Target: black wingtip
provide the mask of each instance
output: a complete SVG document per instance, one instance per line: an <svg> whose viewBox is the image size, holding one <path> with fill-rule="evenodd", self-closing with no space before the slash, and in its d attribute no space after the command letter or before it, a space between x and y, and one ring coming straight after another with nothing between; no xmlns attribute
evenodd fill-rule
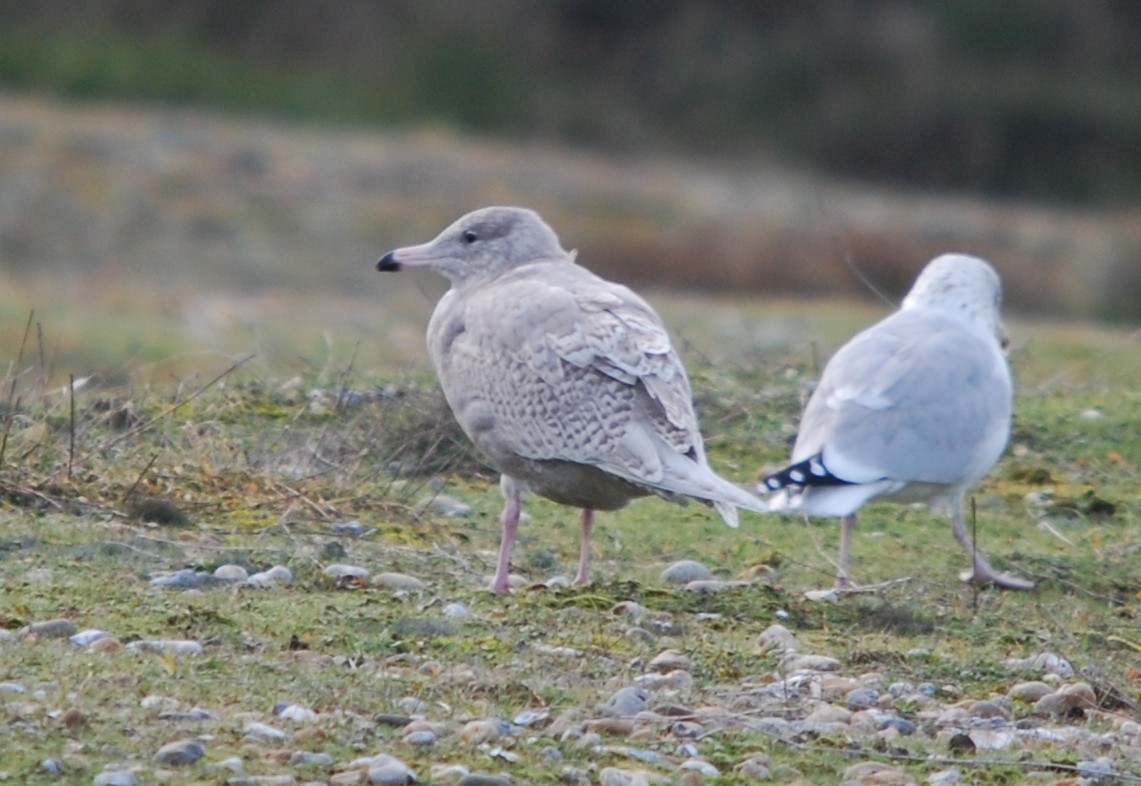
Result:
<svg viewBox="0 0 1141 786"><path fill-rule="evenodd" d="M392 252L389 252L379 259L375 266L378 271L397 271L401 269L401 265L398 261L394 259Z"/></svg>
<svg viewBox="0 0 1141 786"><path fill-rule="evenodd" d="M832 474L823 463L821 454L817 454L807 459L787 467L780 471L767 476L760 481L757 489L762 493L771 492L786 488L804 488L810 486L827 486L854 485L849 481L844 480Z"/></svg>

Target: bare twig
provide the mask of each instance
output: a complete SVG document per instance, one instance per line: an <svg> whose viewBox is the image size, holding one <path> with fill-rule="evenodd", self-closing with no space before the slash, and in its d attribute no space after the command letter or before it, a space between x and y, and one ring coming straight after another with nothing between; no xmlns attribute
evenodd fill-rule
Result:
<svg viewBox="0 0 1141 786"><path fill-rule="evenodd" d="M133 494L159 456L159 453L155 452L150 459L123 496L120 504L125 507Z"/></svg>
<svg viewBox="0 0 1141 786"><path fill-rule="evenodd" d="M76 412L75 407L75 378L73 373L69 373L69 445L67 469L67 479L70 481L72 477L75 452L75 416Z"/></svg>

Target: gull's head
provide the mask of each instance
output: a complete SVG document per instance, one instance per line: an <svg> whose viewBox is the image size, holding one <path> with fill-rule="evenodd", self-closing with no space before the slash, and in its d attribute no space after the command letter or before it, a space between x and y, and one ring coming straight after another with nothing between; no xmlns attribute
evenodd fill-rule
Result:
<svg viewBox="0 0 1141 786"><path fill-rule="evenodd" d="M982 258L953 253L939 256L926 265L903 301L901 309L919 309L935 311L961 320L1002 342L1004 336L1000 318L1002 291L1001 279L992 266Z"/></svg>
<svg viewBox="0 0 1141 786"><path fill-rule="evenodd" d="M492 276L502 271L535 261L565 259L569 255L562 249L557 234L534 211L516 207L487 207L464 215L427 243L395 249L382 257L377 264L377 269L383 271L399 270L405 267L428 267L445 276L456 286Z"/></svg>

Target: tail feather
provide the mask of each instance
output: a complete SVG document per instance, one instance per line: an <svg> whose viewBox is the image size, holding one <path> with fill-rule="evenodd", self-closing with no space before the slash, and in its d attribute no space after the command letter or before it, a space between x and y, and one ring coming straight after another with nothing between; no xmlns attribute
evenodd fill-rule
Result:
<svg viewBox="0 0 1141 786"><path fill-rule="evenodd" d="M856 485L831 473L823 462L822 454L818 453L810 457L787 467L762 479L757 490L762 493L778 491L783 489L802 490L808 487L827 486L843 486Z"/></svg>

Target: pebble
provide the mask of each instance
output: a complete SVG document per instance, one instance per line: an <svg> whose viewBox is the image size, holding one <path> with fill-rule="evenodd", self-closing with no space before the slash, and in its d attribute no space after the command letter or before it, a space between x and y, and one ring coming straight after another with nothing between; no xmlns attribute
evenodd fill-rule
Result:
<svg viewBox="0 0 1141 786"><path fill-rule="evenodd" d="M251 775L228 778L224 781L226 786L296 786L297 782L296 778L292 775L284 774L286 775Z"/></svg>
<svg viewBox="0 0 1141 786"><path fill-rule="evenodd" d="M281 742L288 738L288 734L282 730L260 722L250 722L245 725L242 732L245 736L272 743Z"/></svg>
<svg viewBox="0 0 1141 786"><path fill-rule="evenodd" d="M42 638L68 638L77 634L77 628L75 624L67 619L60 618L32 623L21 631L21 635L30 635Z"/></svg>
<svg viewBox="0 0 1141 786"><path fill-rule="evenodd" d="M647 609L636 602L627 600L620 602L611 608L611 613L620 616L628 616L635 620L642 619L647 613Z"/></svg>
<svg viewBox="0 0 1141 786"><path fill-rule="evenodd" d="M437 734L430 730L419 730L410 732L403 737L402 741L407 744L420 747L426 747L435 745L438 740Z"/></svg>
<svg viewBox="0 0 1141 786"><path fill-rule="evenodd" d="M680 560L672 563L665 568L660 575L661 582L687 585L695 581L710 580L714 578L712 572L705 566L699 562L692 560Z"/></svg>
<svg viewBox="0 0 1141 786"><path fill-rule="evenodd" d="M444 786L453 786L457 783L465 776L469 774L469 770L461 764L435 764L430 767L429 783L438 783Z"/></svg>
<svg viewBox="0 0 1141 786"><path fill-rule="evenodd" d="M848 707L854 709L865 709L876 706L880 694L877 690L866 687L860 687L852 690L844 696L844 704Z"/></svg>
<svg viewBox="0 0 1141 786"><path fill-rule="evenodd" d="M436 494L430 497L423 498L416 503L415 508L416 512L430 512L439 514L449 518L465 518L471 515L472 507L453 497L443 494Z"/></svg>
<svg viewBox="0 0 1141 786"><path fill-rule="evenodd" d="M97 629L86 629L70 636L70 641L80 647L85 648L98 641L112 635L105 631Z"/></svg>
<svg viewBox="0 0 1141 786"><path fill-rule="evenodd" d="M318 718L318 714L313 710L300 705L290 704L274 714L284 720L299 724L312 724L317 722Z"/></svg>
<svg viewBox="0 0 1141 786"><path fill-rule="evenodd" d="M26 692L26 688L22 684L9 681L0 682L0 694L4 693L17 694Z"/></svg>
<svg viewBox="0 0 1141 786"><path fill-rule="evenodd" d="M511 786L511 780L506 776L481 773L470 773L463 776L456 782L455 786Z"/></svg>
<svg viewBox="0 0 1141 786"><path fill-rule="evenodd" d="M470 745L476 745L497 740L502 734L500 722L494 719L471 720L463 726L459 734L459 738L462 743Z"/></svg>
<svg viewBox="0 0 1141 786"><path fill-rule="evenodd" d="M661 652L650 661L649 668L658 672L665 673L676 669L680 669L688 671L692 670L692 660L688 657L676 650L668 649Z"/></svg>
<svg viewBox="0 0 1141 786"><path fill-rule="evenodd" d="M606 767L599 774L599 786L648 786L659 779L650 780L650 774L643 771L633 771L612 767Z"/></svg>
<svg viewBox="0 0 1141 786"><path fill-rule="evenodd" d="M363 525L359 520L349 520L347 521L335 522L330 525L329 529L332 534L339 535L344 535L354 537L360 537L368 532L368 528Z"/></svg>
<svg viewBox="0 0 1141 786"><path fill-rule="evenodd" d="M645 692L641 688L629 686L620 689L611 696L600 709L606 714L621 717L631 717L647 709L648 705Z"/></svg>
<svg viewBox="0 0 1141 786"><path fill-rule="evenodd" d="M786 654L800 651L800 645L795 636L784 626L780 624L772 624L759 635L756 640L757 649L763 653L772 651L778 654Z"/></svg>
<svg viewBox="0 0 1141 786"><path fill-rule="evenodd" d="M331 767L334 762L333 758L330 754L323 752L295 751L290 755L289 760L291 764L299 766L318 767Z"/></svg>
<svg viewBox="0 0 1141 786"><path fill-rule="evenodd" d="M734 770L739 777L757 780L766 780L770 778L771 765L771 761L770 757L764 754L755 754L746 759L738 764Z"/></svg>
<svg viewBox="0 0 1141 786"><path fill-rule="evenodd" d="M853 714L849 709L835 705L827 704L823 704L805 717L806 721L814 723L839 723L846 724L850 722Z"/></svg>
<svg viewBox="0 0 1141 786"><path fill-rule="evenodd" d="M326 566L322 572L325 576L335 580L354 579L366 580L370 572L363 567L340 563L335 563Z"/></svg>
<svg viewBox="0 0 1141 786"><path fill-rule="evenodd" d="M205 749L201 742L192 739L176 740L163 746L153 755L152 760L155 764L165 766L182 766L193 764L205 755Z"/></svg>
<svg viewBox="0 0 1141 786"><path fill-rule="evenodd" d="M548 710L543 709L537 710L526 710L520 713L513 718L512 723L517 726L526 727L540 727L544 725L549 721L550 715Z"/></svg>
<svg viewBox="0 0 1141 786"><path fill-rule="evenodd" d="M293 578L292 572L285 566L278 565L272 567L267 570L252 574L246 580L245 585L253 587L264 588L275 586L279 584L288 584L292 582Z"/></svg>
<svg viewBox="0 0 1141 786"><path fill-rule="evenodd" d="M690 758L679 764L679 769L696 771L705 776L712 777L716 777L720 775L718 768L703 759L695 758Z"/></svg>
<svg viewBox="0 0 1141 786"><path fill-rule="evenodd" d="M850 766L846 769L842 777L842 783L863 784L870 786L905 786L916 783L907 773L895 767L878 762L864 762Z"/></svg>
<svg viewBox="0 0 1141 786"><path fill-rule="evenodd" d="M193 569L182 569L175 571L158 574L150 580L149 585L154 588L175 589L194 589L214 584L218 581L212 573Z"/></svg>
<svg viewBox="0 0 1141 786"><path fill-rule="evenodd" d="M1088 683L1080 682L1070 685L1065 685L1056 691L1041 697L1034 705L1035 712L1042 714L1058 714L1075 709L1092 709L1097 707L1096 694Z"/></svg>
<svg viewBox="0 0 1141 786"><path fill-rule="evenodd" d="M932 773L927 780L928 786L955 786L962 780L962 773L957 767L953 767Z"/></svg>
<svg viewBox="0 0 1141 786"><path fill-rule="evenodd" d="M1039 681L1029 681L1017 683L1010 687L1007 693L1012 699L1033 703L1047 695L1054 692L1054 688L1046 683Z"/></svg>
<svg viewBox="0 0 1141 786"><path fill-rule="evenodd" d="M424 590L427 586L424 582L415 577L400 573L394 572L387 572L376 575L371 582L374 587L382 587L395 590Z"/></svg>
<svg viewBox="0 0 1141 786"><path fill-rule="evenodd" d="M1055 653L1045 652L1024 658L1012 658L1004 661L1004 665L1011 670L1024 671L1038 671L1047 674L1055 674L1063 680L1073 676L1074 670L1071 664L1065 659Z"/></svg>
<svg viewBox="0 0 1141 786"><path fill-rule="evenodd" d="M176 656L189 656L200 655L204 650L203 646L198 642L190 640L139 640L127 644L126 648L131 651L144 652L155 652L169 654Z"/></svg>
<svg viewBox="0 0 1141 786"><path fill-rule="evenodd" d="M446 617L457 619L466 619L471 618L475 615L463 604L458 602L453 602L445 605L442 610L442 614Z"/></svg>
<svg viewBox="0 0 1141 786"><path fill-rule="evenodd" d="M829 656L817 655L799 655L795 654L781 662L780 667L782 671L787 672L807 671L820 672L838 671L841 665L838 660Z"/></svg>
<svg viewBox="0 0 1141 786"><path fill-rule="evenodd" d="M224 564L217 567L213 573L214 578L222 581L233 582L237 582L246 581L249 576L248 572L243 566L234 564Z"/></svg>
<svg viewBox="0 0 1141 786"><path fill-rule="evenodd" d="M140 782L138 778L132 770L128 769L114 769L110 770L106 770L96 775L93 780L94 786L139 786Z"/></svg>

